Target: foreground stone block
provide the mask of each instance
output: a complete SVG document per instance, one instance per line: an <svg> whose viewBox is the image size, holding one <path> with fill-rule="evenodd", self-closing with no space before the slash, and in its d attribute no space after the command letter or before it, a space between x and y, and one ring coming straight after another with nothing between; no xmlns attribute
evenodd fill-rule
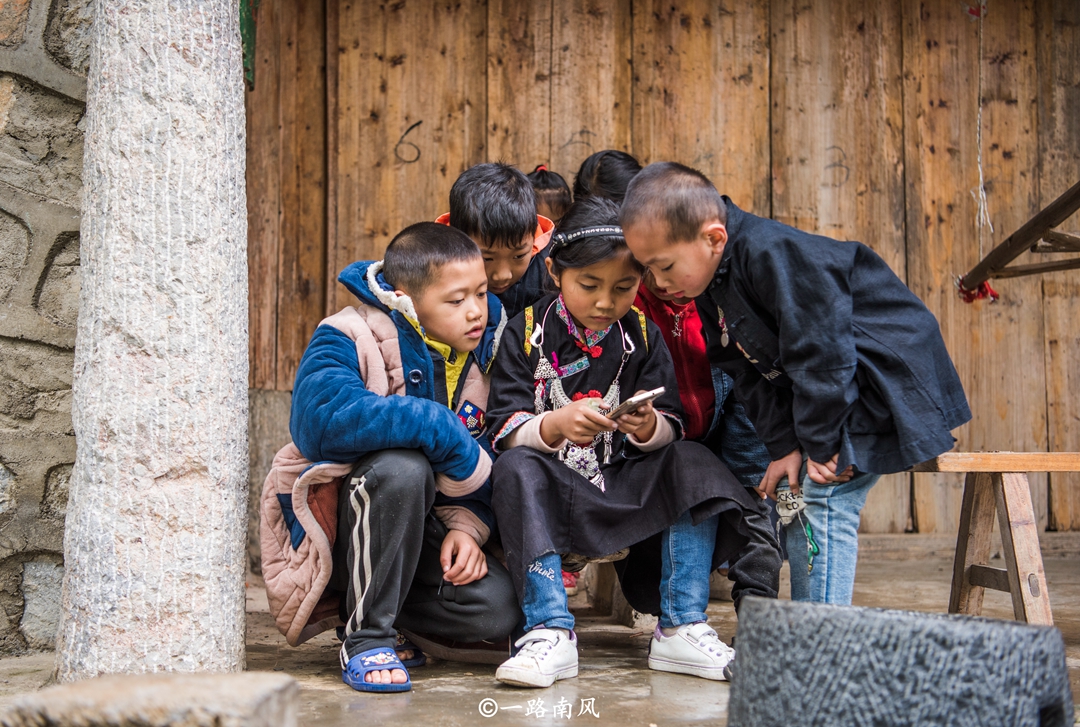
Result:
<svg viewBox="0 0 1080 727"><path fill-rule="evenodd" d="M240 674L159 674L101 677L49 688L20 698L0 715L0 727L42 727L48 725L80 727L294 727L297 723L298 684L287 675L252 672Z"/></svg>
<svg viewBox="0 0 1080 727"><path fill-rule="evenodd" d="M988 619L788 602L747 597L741 608L736 639L737 653L729 707L729 725L761 727L807 725L869 725L884 727L939 725L1065 727L1073 726L1073 709L1063 640L1058 629Z"/></svg>

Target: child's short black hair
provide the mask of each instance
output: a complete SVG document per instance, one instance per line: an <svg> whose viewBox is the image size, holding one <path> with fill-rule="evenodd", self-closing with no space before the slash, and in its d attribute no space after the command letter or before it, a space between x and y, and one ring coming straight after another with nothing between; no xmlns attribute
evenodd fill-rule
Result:
<svg viewBox="0 0 1080 727"><path fill-rule="evenodd" d="M546 165L538 165L527 177L532 185L537 198L537 206L544 204L554 213L553 221L557 224L566 213L572 202L571 190L563 177L557 173L547 169Z"/></svg>
<svg viewBox="0 0 1080 727"><path fill-rule="evenodd" d="M618 228L619 204L604 197L586 197L576 201L570 208L557 229L552 241L549 255L553 274L560 275L566 269L587 267L629 251L624 238ZM592 227L611 227L616 229L610 234L594 236L563 244L561 237ZM633 266L641 273L644 269L633 259Z"/></svg>
<svg viewBox="0 0 1080 727"><path fill-rule="evenodd" d="M450 192L450 225L485 245L510 248L518 247L526 236L534 235L537 224L536 199L532 184L520 170L503 163L482 163L469 168L458 177Z"/></svg>
<svg viewBox="0 0 1080 727"><path fill-rule="evenodd" d="M630 154L616 150L605 150L593 154L584 160L575 178L573 192L575 200L590 196L604 197L622 203L629 183L642 169L640 163Z"/></svg>
<svg viewBox="0 0 1080 727"><path fill-rule="evenodd" d="M405 228L394 237L384 254L382 274L387 283L411 296L418 296L434 281L440 268L448 263L482 258L481 252L474 241L460 231L446 225L429 222L420 222Z"/></svg>
<svg viewBox="0 0 1080 727"><path fill-rule="evenodd" d="M648 166L635 177L629 186L620 214L620 222L625 229L644 219L660 219L668 225L670 242L688 241L697 237L703 225L712 220L718 219L721 224L726 224L726 206L721 196L708 178L699 171L674 162L658 162Z"/></svg>

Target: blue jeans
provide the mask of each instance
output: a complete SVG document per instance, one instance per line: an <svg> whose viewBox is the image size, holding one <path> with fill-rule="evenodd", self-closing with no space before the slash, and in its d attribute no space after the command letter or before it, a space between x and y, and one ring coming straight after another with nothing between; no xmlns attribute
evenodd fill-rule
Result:
<svg viewBox="0 0 1080 727"><path fill-rule="evenodd" d="M859 519L869 491L879 478L876 474L857 473L849 482L821 485L809 480L804 463L801 475L801 491L806 509L785 528L787 550L791 574L791 599L797 601L810 601L842 605L851 605L857 557ZM808 545L806 529L808 524L816 551L812 553ZM778 486L778 490L788 489L786 477Z"/></svg>
<svg viewBox="0 0 1080 727"><path fill-rule="evenodd" d="M714 516L693 527L690 513L686 512L662 535L661 611L660 626L668 628L705 620L709 596L709 579L719 517ZM573 629L574 617L568 610L567 598L561 577L561 556L555 553L549 553L535 560L528 566L525 581L525 594L523 607L526 631L541 627Z"/></svg>
<svg viewBox="0 0 1080 727"><path fill-rule="evenodd" d="M709 584L719 516L713 516L695 526L688 511L662 534L661 614L659 621L661 627L669 628L707 620L705 612L709 599Z"/></svg>
<svg viewBox="0 0 1080 727"><path fill-rule="evenodd" d="M525 617L525 630L529 631L536 628L559 628L572 630L574 625L574 617L569 611L566 593L561 576L562 557L556 553L548 553L535 560L527 567L523 610Z"/></svg>

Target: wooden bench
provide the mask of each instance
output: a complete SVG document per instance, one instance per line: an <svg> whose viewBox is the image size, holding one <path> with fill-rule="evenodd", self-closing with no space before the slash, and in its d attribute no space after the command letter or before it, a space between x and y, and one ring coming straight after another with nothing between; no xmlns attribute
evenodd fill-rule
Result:
<svg viewBox="0 0 1080 727"><path fill-rule="evenodd" d="M957 452L947 453L913 468L913 472L943 472L966 473L966 477L955 556L949 613L980 615L985 588L1011 593L1015 619L1033 624L1052 625L1053 620L1027 472L1080 472L1080 453ZM991 537L995 510L998 518L1006 569L990 567Z"/></svg>

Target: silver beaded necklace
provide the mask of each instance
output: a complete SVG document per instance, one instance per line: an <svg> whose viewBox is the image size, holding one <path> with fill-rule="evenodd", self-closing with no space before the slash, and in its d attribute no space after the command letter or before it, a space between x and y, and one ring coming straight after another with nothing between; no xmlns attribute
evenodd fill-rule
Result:
<svg viewBox="0 0 1080 727"><path fill-rule="evenodd" d="M564 390L558 370L549 361L543 349L544 331L548 316L554 304L554 300L545 312L543 319L530 338L530 342L539 352L539 361L534 373L535 387L534 401L535 413L539 415L546 411L548 403L553 411L570 404L572 400ZM604 444L603 464L610 464L613 438L613 432L602 432L594 437L590 444L581 446L568 442L559 453L559 460L583 476L602 491L606 492L605 482L596 451L597 446ZM612 409L620 403L620 377L626 362L637 349L619 320L618 324L623 344L623 352L619 368L602 401Z"/></svg>

